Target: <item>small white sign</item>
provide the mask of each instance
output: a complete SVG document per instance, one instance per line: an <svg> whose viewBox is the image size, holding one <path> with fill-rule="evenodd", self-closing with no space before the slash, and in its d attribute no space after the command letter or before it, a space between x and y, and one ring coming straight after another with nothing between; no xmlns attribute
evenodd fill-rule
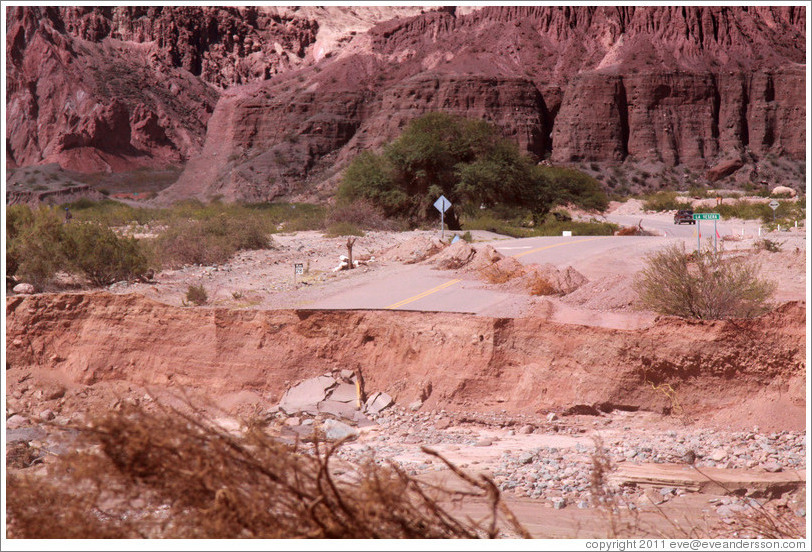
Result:
<svg viewBox="0 0 812 552"><path fill-rule="evenodd" d="M451 203L443 194L434 203L435 208L442 213L446 212L451 205Z"/></svg>
<svg viewBox="0 0 812 552"><path fill-rule="evenodd" d="M301 263L295 263L294 266L296 275L302 275L304 271L304 265Z"/></svg>
<svg viewBox="0 0 812 552"><path fill-rule="evenodd" d="M779 202L775 200L772 200L769 204L770 207L774 210L776 210L779 206Z"/></svg>
<svg viewBox="0 0 812 552"><path fill-rule="evenodd" d="M562 231L562 236L567 237L571 237L572 235L572 231Z"/></svg>

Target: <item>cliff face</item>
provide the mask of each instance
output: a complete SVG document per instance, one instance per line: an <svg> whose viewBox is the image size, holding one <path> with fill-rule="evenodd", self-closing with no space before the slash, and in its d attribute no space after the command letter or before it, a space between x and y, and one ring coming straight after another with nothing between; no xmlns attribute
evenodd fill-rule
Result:
<svg viewBox="0 0 812 552"><path fill-rule="evenodd" d="M313 195L314 188L326 196L338 180L335 171L361 150L379 147L396 136L408 121L428 111L442 110L492 121L530 153L561 163L584 161L615 163L629 160L704 169L733 158L753 163L766 154L801 159L804 154L805 11L800 8L493 8L460 15L448 9L382 23L354 39L334 58L221 100L222 124L209 126L209 136L218 149L193 161L167 198L212 194L257 200ZM211 182L211 187L200 191L200 182Z"/></svg>
<svg viewBox="0 0 812 552"><path fill-rule="evenodd" d="M62 160L77 151L123 151L128 145L158 159L162 150L190 160L184 175L164 196L171 199L192 195L261 200L330 194L339 170L360 150L378 147L395 137L409 120L430 110L443 110L492 121L530 153L561 163L584 161L614 163L628 160L706 168L734 158L753 163L766 154L802 160L805 152L805 7L490 7L472 11L445 8L425 13L372 11L364 23L365 7L313 12L232 8L18 8L9 18L10 88L7 119L12 160L24 165L60 152ZM61 59L47 73L72 74L75 88L92 97L94 109L78 114L69 131L39 86L49 78L40 68L47 55ZM86 58L99 60L99 52L125 59L96 69L108 93L88 85L84 73L68 70ZM140 95L125 95L109 72L120 68L143 85ZM174 74L175 97L184 96L180 107L157 92L170 85L156 74ZM217 108L209 121L209 109L219 93ZM36 45L51 35L50 49ZM53 95L68 95L54 86Z"/></svg>
<svg viewBox="0 0 812 552"><path fill-rule="evenodd" d="M316 43L320 20L331 17L351 29L362 32L376 20L402 13L417 13L415 8L374 8L364 22L355 8L336 13L335 8L157 7L21 7L9 9L7 19L7 152L11 166L57 162L66 168L85 172L126 170L134 166L182 163L199 152L205 138L206 126L221 90L237 85L266 80L279 73L312 63L315 55L327 55L342 44L342 36L328 27Z"/></svg>
<svg viewBox="0 0 812 552"><path fill-rule="evenodd" d="M792 302L759 319L724 321L690 321L664 318L651 328L635 331L553 324L537 318L499 319L452 313L369 311L267 311L180 308L159 304L137 295L97 293L15 296L7 298L7 364L15 382L23 373L43 373L59 381L86 385L119 381L196 390L219 394L251 389L278 400L288 385L321 374L333 367L360 367L368 390L386 391L405 405L417 398L428 380L433 390L427 408L463 411L471 407L529 413L566 408L574 404L608 403L658 412L672 403L664 393L652 391L652 385L668 385L678 390L681 407L695 415L718 414L723 408L742 416L741 401L758 396L772 400L781 397L794 408L785 414L803 426L805 359L805 305Z"/></svg>

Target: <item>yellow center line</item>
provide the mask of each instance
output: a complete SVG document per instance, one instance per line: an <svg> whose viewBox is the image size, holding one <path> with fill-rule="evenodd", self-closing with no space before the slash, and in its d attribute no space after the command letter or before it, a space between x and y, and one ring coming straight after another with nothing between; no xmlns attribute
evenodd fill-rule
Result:
<svg viewBox="0 0 812 552"><path fill-rule="evenodd" d="M407 304L418 300L429 295L451 286L462 280L460 279L454 279L412 297L403 300L385 308L388 309L396 309Z"/></svg>
<svg viewBox="0 0 812 552"><path fill-rule="evenodd" d="M512 255L513 258L517 258L533 253L552 248L560 246L580 243L597 240L607 236L601 236L581 240L573 241L564 241L559 243L538 248L534 249L524 252L518 254Z"/></svg>
<svg viewBox="0 0 812 552"><path fill-rule="evenodd" d="M418 300L449 287L461 281L461 279L454 279L414 296L388 306L386 309L393 310ZM534 249L514 255L512 256L515 258L540 251L555 247L591 241L603 238L604 236L597 237L574 241L567 241Z"/></svg>

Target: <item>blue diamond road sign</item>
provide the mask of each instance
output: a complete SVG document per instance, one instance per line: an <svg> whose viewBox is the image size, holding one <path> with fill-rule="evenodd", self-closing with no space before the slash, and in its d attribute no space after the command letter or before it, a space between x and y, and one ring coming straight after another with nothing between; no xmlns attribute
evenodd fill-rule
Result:
<svg viewBox="0 0 812 552"><path fill-rule="evenodd" d="M451 205L451 203L443 194L434 203L435 208L442 213L446 212Z"/></svg>

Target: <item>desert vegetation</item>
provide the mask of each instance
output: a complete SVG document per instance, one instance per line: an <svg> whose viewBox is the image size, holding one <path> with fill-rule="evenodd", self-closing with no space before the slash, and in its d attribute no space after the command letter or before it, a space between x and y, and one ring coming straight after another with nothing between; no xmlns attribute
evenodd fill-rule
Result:
<svg viewBox="0 0 812 552"><path fill-rule="evenodd" d="M521 154L514 143L501 137L496 127L480 120L469 119L445 113L429 113L412 121L395 141L384 147L381 153L365 152L355 158L345 172L338 193L338 200L344 202L365 199L382 208L387 216L405 218L413 226L435 219L433 203L443 194L453 204L445 216L450 230L461 230L461 217L475 218L474 212L483 208L520 208L527 212L535 225L540 225L556 204L571 203L586 209L604 210L609 202L595 179L575 169L538 166L529 156Z"/></svg>
<svg viewBox="0 0 812 552"><path fill-rule="evenodd" d="M504 504L497 486L488 476L472 476L445 462L460 483L454 489L421 482L394 462L378 464L371 459L363 465L338 467L334 456L341 443L316 442L311 446L290 445L273 438L265 424L258 420L248 421L239 432L225 430L197 408L188 413L162 405L150 410L128 405L86 424L76 424L71 429L78 434L77 452L58 457L46 476L18 474L8 477L8 535L13 538L493 538L501 536L530 536ZM478 522L454 514L451 505L460 498L483 500L490 515ZM428 448L423 452L446 461Z"/></svg>
<svg viewBox="0 0 812 552"><path fill-rule="evenodd" d="M82 275L95 285L105 285L117 280L139 277L148 270L148 258L135 239L117 235L109 227L96 223L64 224L61 212L54 208L41 208L35 211L23 206L9 207L6 223L7 240L6 244L7 275L18 277L40 289L46 286L59 271Z"/></svg>
<svg viewBox="0 0 812 552"><path fill-rule="evenodd" d="M700 319L750 318L768 311L768 302L776 287L775 283L762 279L758 274L758 267L746 258L729 254L722 250L716 252L708 245L699 254L686 252L684 244L671 245L647 257L647 265L640 273L634 284L644 307L663 314Z"/></svg>
<svg viewBox="0 0 812 552"><path fill-rule="evenodd" d="M77 276L96 286L104 286L116 281L140 278L150 270L196 264L221 264L238 251L272 247L271 234L283 230L293 231L325 228L325 209L320 206L305 204L225 204L217 202L206 204L196 201L182 202L168 208L136 207L110 200L99 201L81 200L68 205L73 217L68 223L61 208L43 206L33 209L24 205L9 206L6 222L7 242L6 248L7 276L29 283L42 290L54 285L58 273Z"/></svg>

